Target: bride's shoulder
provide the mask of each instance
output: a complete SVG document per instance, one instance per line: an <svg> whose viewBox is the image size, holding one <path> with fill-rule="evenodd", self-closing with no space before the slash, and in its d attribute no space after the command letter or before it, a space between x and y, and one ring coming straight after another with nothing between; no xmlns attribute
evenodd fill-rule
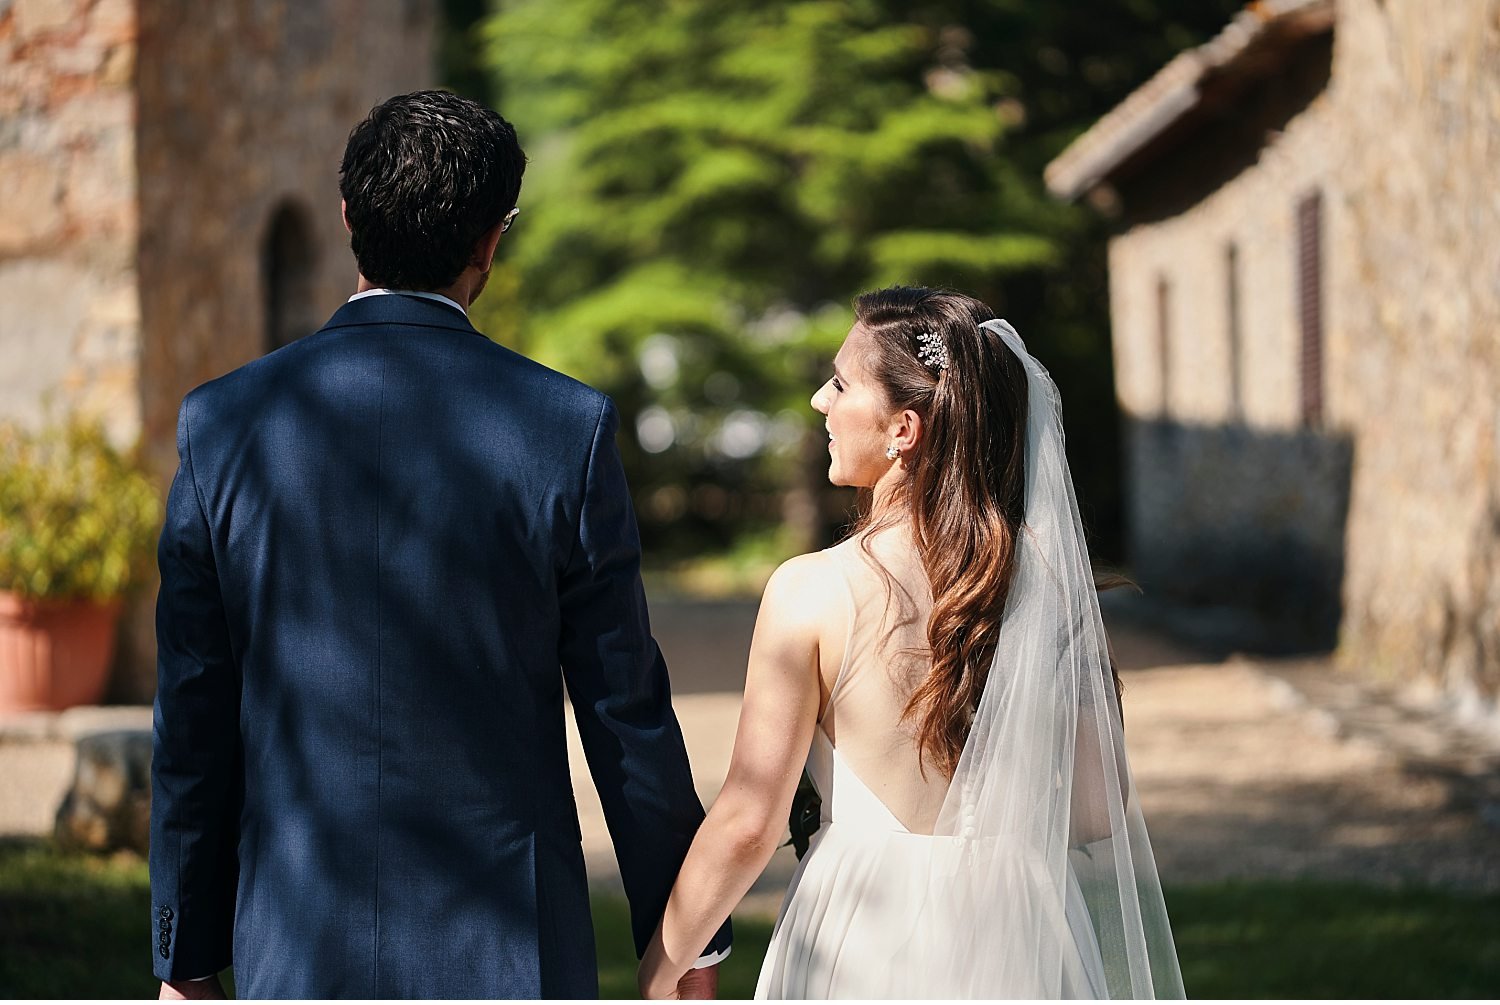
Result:
<svg viewBox="0 0 1500 1005"><path fill-rule="evenodd" d="M837 549L830 549L823 551L806 553L786 560L774 571L767 585L768 592L775 588L778 592L807 595L815 595L837 581L840 572L835 553Z"/></svg>
<svg viewBox="0 0 1500 1005"><path fill-rule="evenodd" d="M787 627L799 625L813 627L821 624L825 619L832 601L842 596L841 573L834 551L830 550L808 553L788 559L778 567L768 580L761 602L762 618L771 617Z"/></svg>

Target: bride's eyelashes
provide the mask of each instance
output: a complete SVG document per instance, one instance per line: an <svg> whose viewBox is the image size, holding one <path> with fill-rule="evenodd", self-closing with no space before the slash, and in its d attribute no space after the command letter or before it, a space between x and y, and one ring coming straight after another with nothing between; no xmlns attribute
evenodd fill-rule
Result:
<svg viewBox="0 0 1500 1005"><path fill-rule="evenodd" d="M831 378L832 385L836 391L841 392L845 389L842 382L839 377L835 376Z"/></svg>

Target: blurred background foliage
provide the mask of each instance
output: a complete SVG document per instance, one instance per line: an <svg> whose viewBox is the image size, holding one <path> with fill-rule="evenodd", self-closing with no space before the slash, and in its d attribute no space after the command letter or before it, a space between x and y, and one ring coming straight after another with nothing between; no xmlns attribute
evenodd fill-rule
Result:
<svg viewBox="0 0 1500 1005"><path fill-rule="evenodd" d="M976 295L1015 323L1063 390L1075 480L1098 559L1118 560L1121 542L1118 429L1109 344L1103 218L1086 208L1053 202L1042 187L1042 167L1070 141L1182 49L1207 39L1239 5L1235 0L915 0L446 0L443 75L448 86L494 105L516 125L529 159L518 218L475 315L478 326L496 339L614 395L624 418L621 440L649 562L692 569L699 588L750 588L781 556L831 543L855 500L826 484L826 438L809 402L852 319L850 300L860 291L894 283L946 286Z"/></svg>
<svg viewBox="0 0 1500 1005"><path fill-rule="evenodd" d="M44 428L32 431L11 423L0 424L0 589L30 599L113 600L142 575L161 527L162 504L155 485L134 456L115 449L101 424L75 416L51 418Z"/></svg>

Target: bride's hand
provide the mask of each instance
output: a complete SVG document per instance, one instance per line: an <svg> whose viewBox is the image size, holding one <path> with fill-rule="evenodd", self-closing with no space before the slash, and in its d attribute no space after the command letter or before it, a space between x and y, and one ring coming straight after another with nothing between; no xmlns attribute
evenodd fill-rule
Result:
<svg viewBox="0 0 1500 1005"><path fill-rule="evenodd" d="M672 966L666 955L661 939L661 932L659 926L642 959L638 973L638 988L642 999L670 1000L679 998L678 986L684 974L690 971Z"/></svg>

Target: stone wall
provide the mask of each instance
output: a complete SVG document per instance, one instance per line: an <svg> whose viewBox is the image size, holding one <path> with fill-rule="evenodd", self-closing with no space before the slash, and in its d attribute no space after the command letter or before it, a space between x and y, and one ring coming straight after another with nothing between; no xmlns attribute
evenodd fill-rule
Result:
<svg viewBox="0 0 1500 1005"><path fill-rule="evenodd" d="M349 130L380 99L433 84L434 5L426 0L230 0L208 4L186 0L141 0L139 103L140 266L144 348L141 382L146 438L154 468L165 478L175 469L174 431L178 406L186 391L264 353L268 347L263 251L277 210L287 206L304 221L310 238L312 327L322 323L354 289L356 271L340 216L337 171Z"/></svg>
<svg viewBox="0 0 1500 1005"><path fill-rule="evenodd" d="M1256 87L1256 104L1227 109L1222 119L1119 186L1127 214L1126 229L1109 244L1109 272L1117 393L1127 417L1163 417L1187 423L1241 424L1257 430L1284 430L1299 426L1299 332L1296 306L1294 229L1297 201L1314 190L1324 192L1326 231L1342 227L1330 139L1338 124L1327 90L1327 38L1313 42L1285 73ZM1232 244L1238 277L1237 311L1240 342L1236 363L1232 360L1228 252ZM1168 366L1162 367L1158 322L1159 285L1166 281ZM1337 305L1330 303L1326 324L1330 337L1330 368L1340 348L1332 335L1339 327ZM1233 365L1239 366L1240 403L1235 407L1231 375ZM1336 271L1345 263L1330 255L1325 267Z"/></svg>
<svg viewBox="0 0 1500 1005"><path fill-rule="evenodd" d="M133 76L137 24L132 0L0 0L0 291L0 417L36 424L50 407L57 416L72 408L105 418L113 438L122 446L135 443L142 424L136 378L140 346L140 317L135 264L137 233Z"/></svg>
<svg viewBox="0 0 1500 1005"><path fill-rule="evenodd" d="M1266 645L1286 649L1332 646L1337 630L1352 459L1336 381L1325 383L1326 421L1311 429L1302 426L1295 225L1298 201L1314 191L1323 193L1325 235L1343 226L1328 140L1334 115L1328 90L1331 48L1325 36L1305 41L1282 68L1179 147L1119 184L1127 225L1109 246L1109 269L1117 394L1123 409L1127 469L1127 531L1132 573L1149 595L1197 605L1248 605L1279 628ZM1333 368L1342 355L1338 308L1325 297L1326 365ZM1325 256L1326 270L1343 267L1334 256Z"/></svg>
<svg viewBox="0 0 1500 1005"><path fill-rule="evenodd" d="M1345 0L1340 4L1334 92L1342 129L1335 168L1345 185L1344 229L1335 253L1347 261L1333 291L1350 344L1342 372L1344 410L1359 437L1348 540L1343 651L1350 664L1393 678L1422 677L1479 706L1494 710L1500 687L1500 290L1500 0Z"/></svg>
<svg viewBox="0 0 1500 1005"><path fill-rule="evenodd" d="M0 304L0 416L38 422L47 400L102 415L120 444L141 442L148 465L164 490L176 468L175 421L185 392L267 351L277 341L316 329L354 289L356 272L339 213L337 169L348 132L370 107L390 95L432 85L436 3L423 0L0 0ZM149 698L154 685L153 584L144 583L129 610L112 696L133 701ZM282 302L279 321L267 312L272 300Z"/></svg>
<svg viewBox="0 0 1500 1005"><path fill-rule="evenodd" d="M1287 87L1299 70L1268 83L1216 133L1212 128L1120 188L1130 218L1109 251L1118 392L1129 430L1132 546L1147 585L1230 583L1250 569L1270 583L1314 552L1341 568L1340 658L1364 674L1437 686L1491 711L1500 689L1500 193L1500 0L1339 0L1327 87ZM1294 224L1296 200L1314 189L1322 194L1324 249L1324 419L1314 430L1301 430ZM1239 402L1232 395L1227 248L1233 241L1239 273ZM1168 366L1163 370L1157 314L1161 279L1168 283ZM1326 462L1298 465L1293 444L1322 439ZM1337 463L1341 443L1352 450L1352 466ZM1279 440L1287 450L1271 456L1262 448ZM1163 429L1189 431L1165 442Z"/></svg>
<svg viewBox="0 0 1500 1005"><path fill-rule="evenodd" d="M140 0L139 120L137 158L141 226L138 258L143 339L139 389L148 462L164 487L176 469L175 430L178 407L187 390L263 354L269 348L265 250L274 218L285 210L301 221L308 237L303 281L305 330L315 329L353 292L357 273L340 216L336 173L350 128L386 96L432 85L435 5L428 0ZM115 693L122 698L148 698L154 687L154 646L150 600L152 584L132 611Z"/></svg>
<svg viewBox="0 0 1500 1005"><path fill-rule="evenodd" d="M1252 615L1232 638L1211 640L1217 644L1248 645L1265 652L1298 652L1331 649L1337 641L1341 614L1341 588L1345 569L1344 536L1350 494L1353 448L1348 435L1308 429L1276 431L1235 424L1205 424L1133 419L1125 423L1126 458L1131 480L1127 515L1133 547L1131 573L1150 599L1167 599L1199 608L1235 608Z"/></svg>

